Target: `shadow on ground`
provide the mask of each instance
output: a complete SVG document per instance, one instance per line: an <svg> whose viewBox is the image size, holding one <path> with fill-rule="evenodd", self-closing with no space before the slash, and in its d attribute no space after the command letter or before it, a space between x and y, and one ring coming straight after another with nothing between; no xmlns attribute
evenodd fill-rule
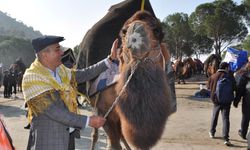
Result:
<svg viewBox="0 0 250 150"><path fill-rule="evenodd" d="M9 100L1 101L0 102L0 114L4 115L6 117L19 117L25 115L26 115L26 111L20 108L20 107L8 105L8 104L11 100L12 103L16 101L20 101L19 100L15 100L7 99Z"/></svg>
<svg viewBox="0 0 250 150"><path fill-rule="evenodd" d="M91 134L92 130L92 128L88 127L83 130L81 130L81 136L80 138L75 140L76 145L75 146L76 150L77 149L85 150L90 149L92 140ZM99 133L98 140L95 146L95 150L104 150L106 149L107 141L107 137L105 133L102 129L99 129L98 131Z"/></svg>

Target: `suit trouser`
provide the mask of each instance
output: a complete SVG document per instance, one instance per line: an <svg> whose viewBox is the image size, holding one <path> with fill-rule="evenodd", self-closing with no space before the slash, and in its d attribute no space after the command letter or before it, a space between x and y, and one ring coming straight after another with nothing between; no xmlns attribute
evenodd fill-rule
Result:
<svg viewBox="0 0 250 150"><path fill-rule="evenodd" d="M75 138L80 138L80 130L79 129L75 129L74 131L69 134L69 141L68 150L75 150Z"/></svg>
<svg viewBox="0 0 250 150"><path fill-rule="evenodd" d="M221 111L222 118L223 124L222 131L222 135L224 140L228 140L229 138L230 122L229 118L230 112L230 110L231 104L227 104L229 105L214 105L213 110L213 114L211 122L210 132L213 134L216 132L216 128L218 120L219 112Z"/></svg>
<svg viewBox="0 0 250 150"><path fill-rule="evenodd" d="M70 133L69 137L69 141L68 150L75 150L75 138L74 134Z"/></svg>

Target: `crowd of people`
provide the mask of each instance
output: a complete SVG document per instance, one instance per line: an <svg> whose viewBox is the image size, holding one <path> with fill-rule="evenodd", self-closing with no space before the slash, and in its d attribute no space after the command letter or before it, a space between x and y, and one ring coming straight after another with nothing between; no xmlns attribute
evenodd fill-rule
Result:
<svg viewBox="0 0 250 150"><path fill-rule="evenodd" d="M3 69L3 67L1 67L1 76L2 78L0 80L1 83L4 87L4 98L9 98L11 97L16 98L17 91L22 92L21 84L23 75L26 69L26 66L21 58L17 58L13 64L12 64L7 68Z"/></svg>
<svg viewBox="0 0 250 150"><path fill-rule="evenodd" d="M250 62L246 63L246 65L234 73L230 71L230 65L226 62L222 62L219 66L219 70L208 79L208 88L211 93L210 97L214 105L209 134L210 138L214 138L215 136L219 113L221 112L222 118L222 125L223 123L222 131L222 135L224 140L224 144L228 146L233 146L229 139L230 125L230 110L232 102L233 106L237 108L239 103L242 98L242 113L241 128L238 132L239 136L244 140L246 140L248 131L250 116ZM248 139L248 149L250 148L249 141L249 136Z"/></svg>

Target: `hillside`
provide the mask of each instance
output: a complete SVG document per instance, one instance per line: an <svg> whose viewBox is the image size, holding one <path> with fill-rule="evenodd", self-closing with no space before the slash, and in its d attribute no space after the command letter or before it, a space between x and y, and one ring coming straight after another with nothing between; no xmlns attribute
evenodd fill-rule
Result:
<svg viewBox="0 0 250 150"><path fill-rule="evenodd" d="M17 19L12 18L5 13L4 13L0 11L0 35L5 36L13 36L18 38L31 39L38 37L42 35L39 31L34 31L32 27L29 27L23 23L16 20Z"/></svg>
<svg viewBox="0 0 250 150"><path fill-rule="evenodd" d="M35 58L35 54L31 44L30 40L23 39L19 38L12 37L0 36L0 62L3 63L4 67L5 68L7 69L10 65L10 64L14 63L16 59L21 58L27 67L28 66L29 66L34 59Z"/></svg>
<svg viewBox="0 0 250 150"><path fill-rule="evenodd" d="M43 35L38 31L34 31L32 27L29 27L23 23L7 15L7 14L0 11L0 63L3 63L4 67L4 68L8 68L16 59L21 58L27 67L28 66L29 66L34 59L35 58L35 54L31 44L31 39L38 37Z"/></svg>

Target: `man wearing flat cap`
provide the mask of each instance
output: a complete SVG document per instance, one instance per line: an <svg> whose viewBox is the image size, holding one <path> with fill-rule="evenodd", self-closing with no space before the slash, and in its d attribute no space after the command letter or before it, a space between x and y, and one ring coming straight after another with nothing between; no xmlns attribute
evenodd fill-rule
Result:
<svg viewBox="0 0 250 150"><path fill-rule="evenodd" d="M28 107L29 113L28 117L31 124L29 139L27 149L38 150L67 150L73 148L69 148L70 143L69 136L72 129L81 129L87 126L98 128L104 125L105 119L98 116L86 116L77 114L76 89L77 84L80 83L85 82L94 78L104 71L109 68L112 59L116 59L116 51L118 42L116 39L113 43L109 57L88 68L80 70L71 70L62 65L61 58L63 54L60 48L59 42L63 41L64 37L54 36L43 36L32 40L32 45L35 51L37 57L31 65L26 71L23 77L23 81L22 85L24 98Z"/></svg>

